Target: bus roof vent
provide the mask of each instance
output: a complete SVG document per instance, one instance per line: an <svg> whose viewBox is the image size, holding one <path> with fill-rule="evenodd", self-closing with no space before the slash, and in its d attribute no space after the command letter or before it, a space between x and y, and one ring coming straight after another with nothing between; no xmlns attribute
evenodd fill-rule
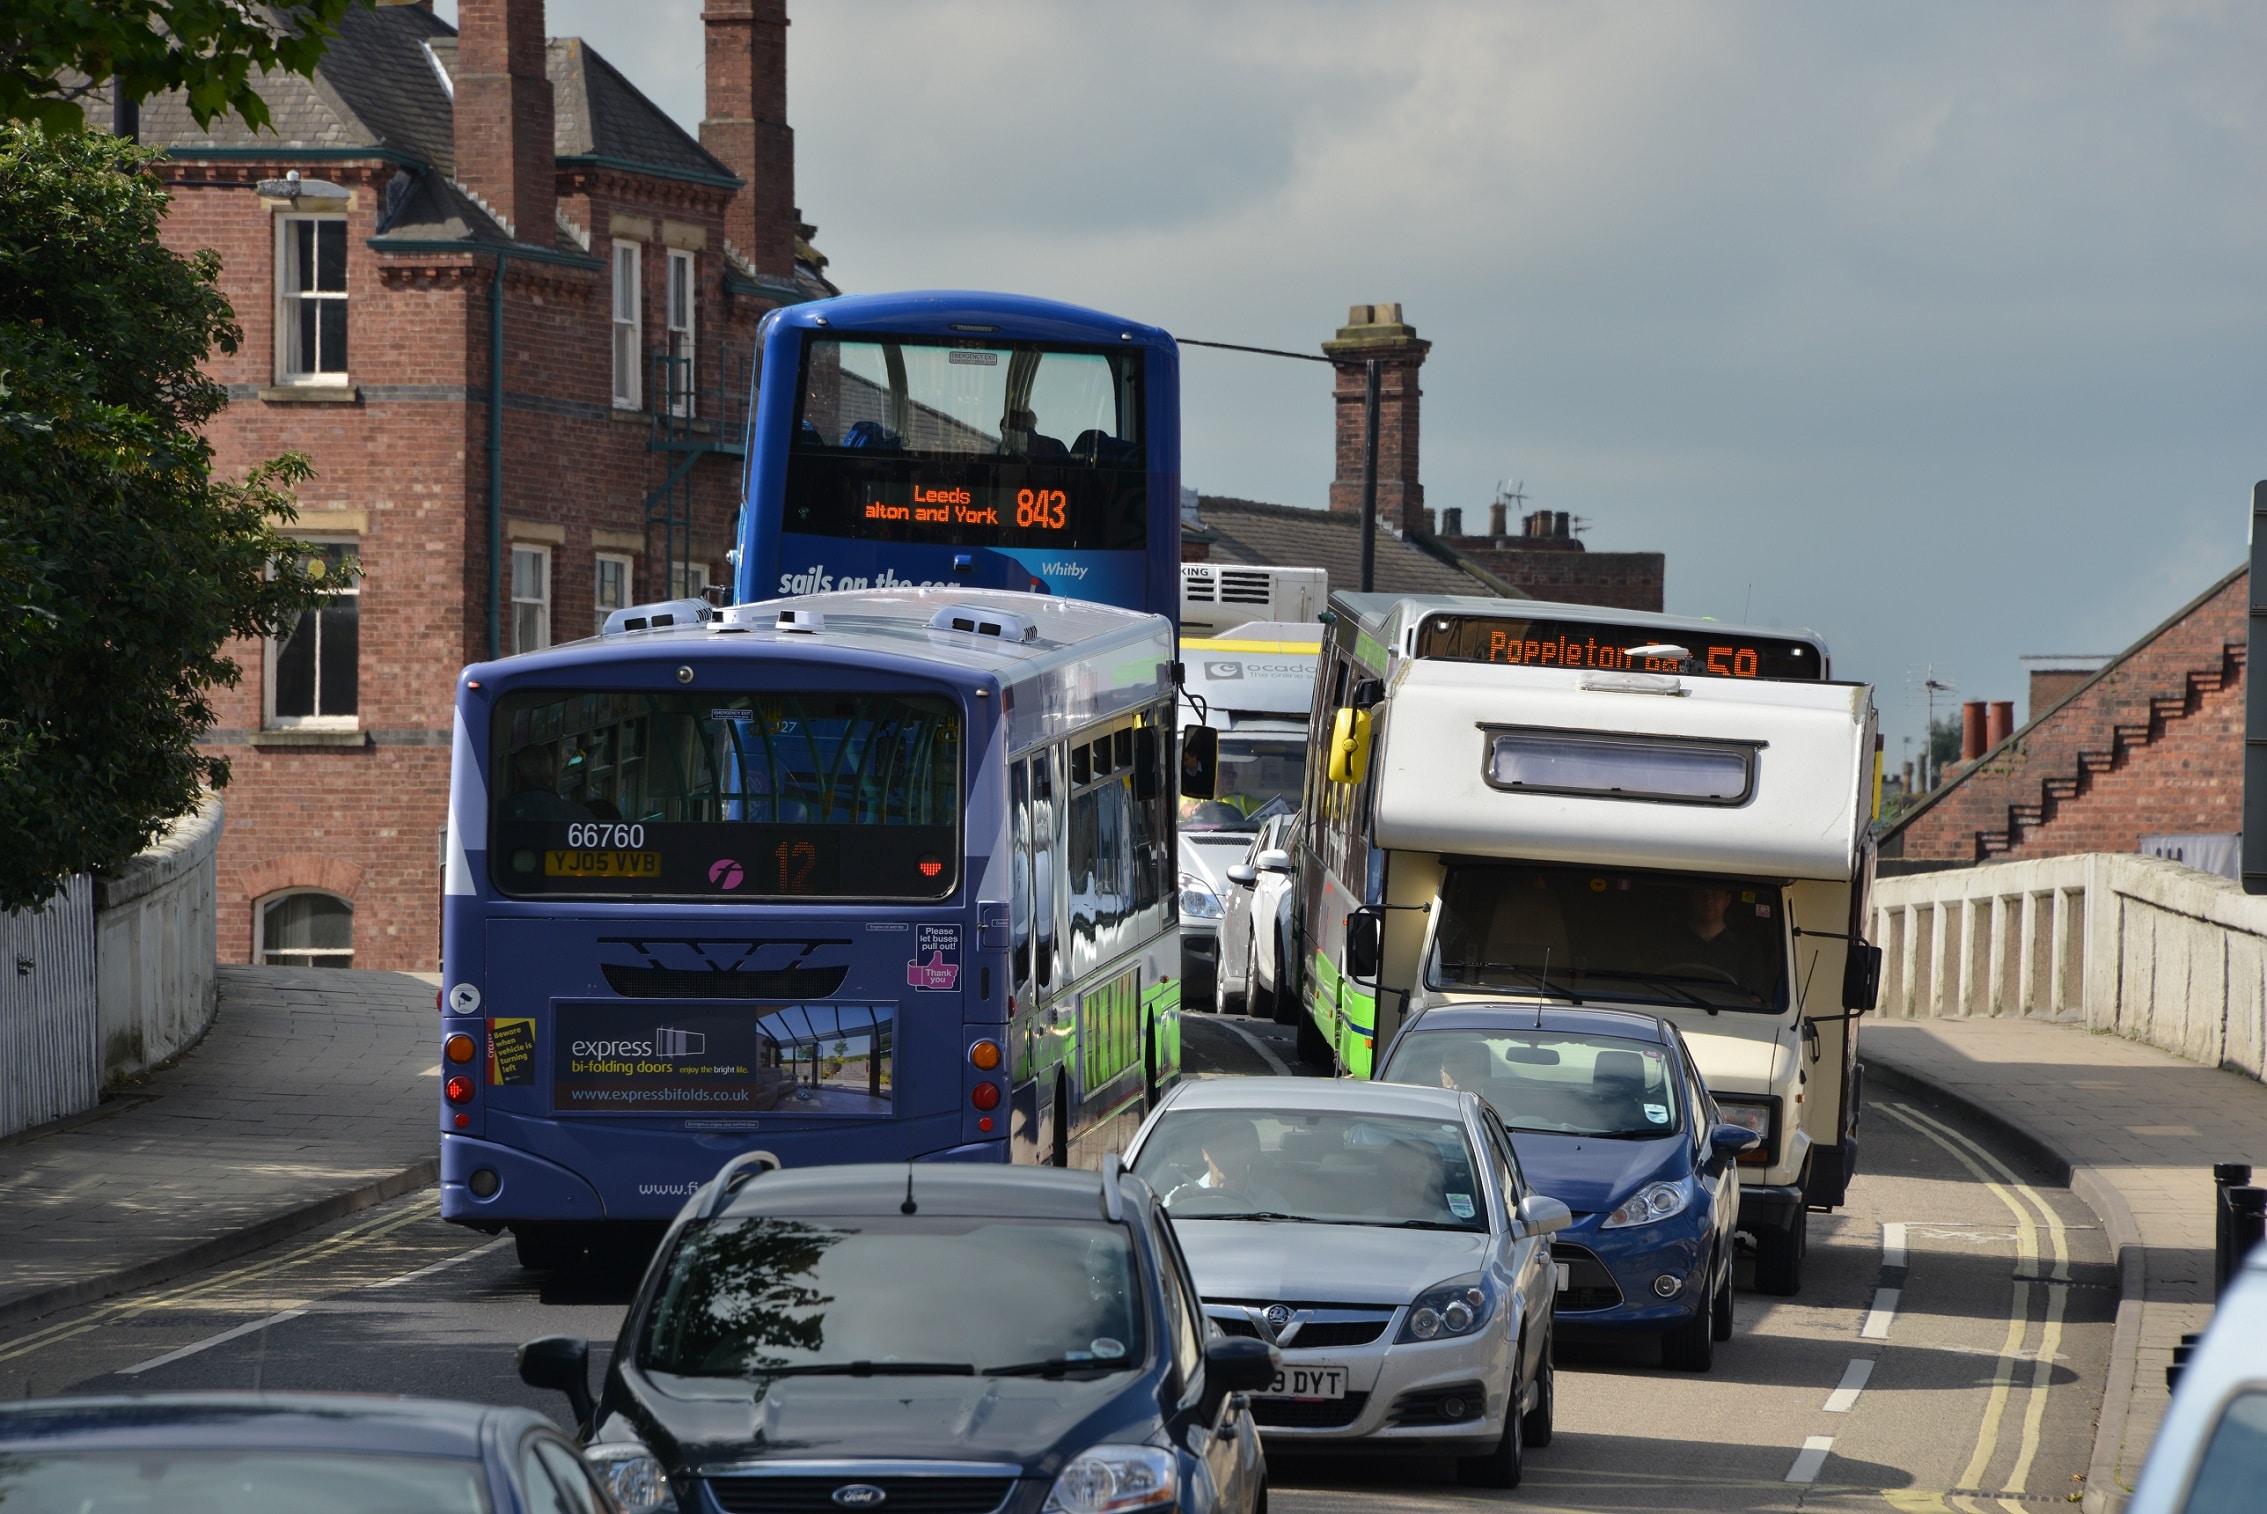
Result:
<svg viewBox="0 0 2267 1514"><path fill-rule="evenodd" d="M928 629L983 636L1018 643L1037 640L1037 627L1022 615L979 606L957 605L942 609L928 621Z"/></svg>
<svg viewBox="0 0 2267 1514"><path fill-rule="evenodd" d="M777 630L783 633L816 634L825 631L825 621L823 612L815 609L784 608L779 611L776 624Z"/></svg>
<svg viewBox="0 0 2267 1514"><path fill-rule="evenodd" d="M711 618L712 608L704 599L690 598L627 607L610 613L601 631L601 636L613 636L627 633L703 624Z"/></svg>

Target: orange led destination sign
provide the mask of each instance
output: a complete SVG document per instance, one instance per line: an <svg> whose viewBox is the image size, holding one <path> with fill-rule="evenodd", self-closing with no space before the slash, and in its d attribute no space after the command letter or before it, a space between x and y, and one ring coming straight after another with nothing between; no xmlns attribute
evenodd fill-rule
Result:
<svg viewBox="0 0 2267 1514"><path fill-rule="evenodd" d="M999 527L1008 504L1002 488L999 500L980 503L968 487L934 488L915 482L909 487L907 504L873 497L864 505L863 518L869 521L945 527ZM1064 489L1024 488L1015 491L1012 506L1015 526L1028 530L1060 531L1066 527L1069 500Z"/></svg>
<svg viewBox="0 0 2267 1514"><path fill-rule="evenodd" d="M1793 638L1724 635L1703 626L1672 629L1584 621L1463 616L1428 616L1420 627L1415 650L1419 658L1723 677L1818 681L1828 677L1827 658L1815 643ZM1690 656L1680 657L1670 648L1680 648Z"/></svg>

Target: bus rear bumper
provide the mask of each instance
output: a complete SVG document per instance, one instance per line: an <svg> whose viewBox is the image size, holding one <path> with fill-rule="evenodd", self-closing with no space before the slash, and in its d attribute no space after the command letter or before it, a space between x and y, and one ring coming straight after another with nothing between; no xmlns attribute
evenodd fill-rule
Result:
<svg viewBox="0 0 2267 1514"><path fill-rule="evenodd" d="M596 1221L606 1218L605 1206L596 1190L585 1180L561 1166L521 1150L465 1136L442 1133L440 1154L442 1218L450 1222L487 1228L506 1223L534 1221Z"/></svg>

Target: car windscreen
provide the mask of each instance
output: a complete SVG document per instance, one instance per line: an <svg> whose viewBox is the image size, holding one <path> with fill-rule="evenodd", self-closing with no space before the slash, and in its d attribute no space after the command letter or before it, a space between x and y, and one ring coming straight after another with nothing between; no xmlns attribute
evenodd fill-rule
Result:
<svg viewBox="0 0 2267 1514"><path fill-rule="evenodd" d="M1179 826L1184 831L1254 832L1271 817L1295 812L1301 800L1304 783L1306 748L1303 737L1222 735L1218 742L1216 798L1206 801L1182 800Z"/></svg>
<svg viewBox="0 0 2267 1514"><path fill-rule="evenodd" d="M1653 1138L1680 1130L1683 1117L1671 1060L1662 1046L1625 1038L1548 1032L1446 1028L1408 1034L1396 1045L1380 1078L1387 1081L1449 1087L1482 1096L1511 1129L1617 1138Z"/></svg>
<svg viewBox="0 0 2267 1514"><path fill-rule="evenodd" d="M2263 1481L2267 1481L2267 1393L2254 1390L2239 1394L2228 1403L2210 1438L2195 1473L2183 1514L2234 1514L2257 1509Z"/></svg>
<svg viewBox="0 0 2267 1514"><path fill-rule="evenodd" d="M499 699L492 726L490 875L499 889L513 895L694 898L722 903L791 897L925 900L950 897L958 883L962 721L955 701L937 694L516 690Z"/></svg>
<svg viewBox="0 0 2267 1514"><path fill-rule="evenodd" d="M643 1334L638 1362L649 1371L693 1377L746 1377L772 1370L847 1368L853 1363L981 1372L999 1367L1058 1362L1065 1371L1103 1371L1135 1366L1143 1360L1142 1316L1130 1239L1122 1227L1101 1223L917 1216L844 1219L761 1217L727 1219L687 1230L674 1254Z"/></svg>
<svg viewBox="0 0 2267 1514"><path fill-rule="evenodd" d="M1277 1112L1237 1109L1189 1109L1168 1111L1144 1143L1133 1169L1157 1190L1176 1219L1289 1220L1331 1224L1485 1231L1489 1223L1476 1163L1461 1121L1335 1112Z"/></svg>
<svg viewBox="0 0 2267 1514"><path fill-rule="evenodd" d="M1591 997L1719 1011L1776 1011L1787 1004L1787 917L1780 888L1775 884L1731 877L1523 863L1473 863L1452 865L1441 889L1439 920L1427 977L1433 986L1526 990L1579 1000Z"/></svg>
<svg viewBox="0 0 2267 1514"><path fill-rule="evenodd" d="M472 1460L414 1456L315 1452L142 1449L115 1447L96 1453L0 1452L0 1504L11 1514L182 1514L186 1511L227 1511L231 1514L454 1514L486 1514L484 1467Z"/></svg>

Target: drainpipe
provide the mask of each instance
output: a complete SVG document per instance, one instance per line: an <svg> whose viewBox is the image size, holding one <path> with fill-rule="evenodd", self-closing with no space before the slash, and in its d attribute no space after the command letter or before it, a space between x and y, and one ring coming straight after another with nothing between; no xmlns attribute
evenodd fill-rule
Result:
<svg viewBox="0 0 2267 1514"><path fill-rule="evenodd" d="M503 289L508 256L499 250L495 255L495 273L490 292L491 362L488 403L488 588L486 612L487 656L492 661L501 656L500 614L502 579L501 561L503 526L501 499L503 473L502 432L504 343L503 338Z"/></svg>

